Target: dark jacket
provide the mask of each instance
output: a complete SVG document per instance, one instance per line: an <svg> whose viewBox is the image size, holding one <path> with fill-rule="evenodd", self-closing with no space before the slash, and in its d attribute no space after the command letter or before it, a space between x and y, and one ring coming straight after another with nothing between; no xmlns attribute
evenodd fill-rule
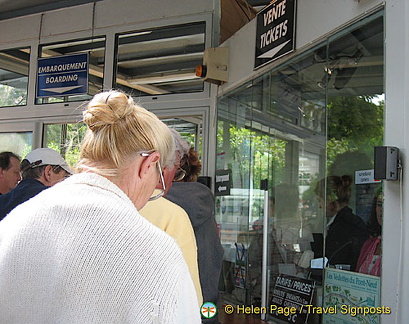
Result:
<svg viewBox="0 0 409 324"><path fill-rule="evenodd" d="M203 297L203 302L211 302L218 305L219 301L219 293L218 286L222 263L223 255L223 248L221 244L214 214L215 208L215 201L212 191L206 186L197 182L174 182L167 194L166 198L183 208L187 212L194 230L198 252L198 262L199 274ZM203 320L203 323L218 323L217 317L210 320Z"/></svg>
<svg viewBox="0 0 409 324"><path fill-rule="evenodd" d="M348 207L344 207L338 212L334 221L329 227L326 238L326 244L325 248L327 257L330 265L342 264L351 265L351 270L355 271L356 266L362 245L368 237L368 231L363 221L360 217L353 214L352 210Z"/></svg>
<svg viewBox="0 0 409 324"><path fill-rule="evenodd" d="M39 193L45 189L49 188L36 179L25 179L20 182L16 187L7 193L0 196L0 221L12 210L17 206L35 196Z"/></svg>

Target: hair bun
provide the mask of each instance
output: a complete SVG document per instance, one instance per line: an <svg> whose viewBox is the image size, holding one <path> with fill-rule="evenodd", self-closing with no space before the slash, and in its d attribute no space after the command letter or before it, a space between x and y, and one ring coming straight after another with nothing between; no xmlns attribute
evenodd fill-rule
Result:
<svg viewBox="0 0 409 324"><path fill-rule="evenodd" d="M94 97L89 103L87 108L83 114L83 120L93 132L103 127L110 125L114 125L120 122L129 115L133 113L135 106L132 98L121 92L112 90L113 91L103 92L94 96Z"/></svg>

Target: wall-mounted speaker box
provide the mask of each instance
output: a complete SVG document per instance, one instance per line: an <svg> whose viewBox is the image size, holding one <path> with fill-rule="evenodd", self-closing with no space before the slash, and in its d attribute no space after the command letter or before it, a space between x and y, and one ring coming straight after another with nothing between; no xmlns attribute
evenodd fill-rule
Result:
<svg viewBox="0 0 409 324"><path fill-rule="evenodd" d="M388 146L378 146L374 148L374 176L375 180L397 180L398 178L399 153L399 148Z"/></svg>

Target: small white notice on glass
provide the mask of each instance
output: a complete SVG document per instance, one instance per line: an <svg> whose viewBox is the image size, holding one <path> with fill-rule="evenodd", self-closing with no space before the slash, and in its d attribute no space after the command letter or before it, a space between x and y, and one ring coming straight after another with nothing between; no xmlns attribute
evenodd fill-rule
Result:
<svg viewBox="0 0 409 324"><path fill-rule="evenodd" d="M371 170L364 170L356 171L355 174L355 184L364 184L377 183L381 181L379 180L375 180L374 177L374 171L373 169Z"/></svg>

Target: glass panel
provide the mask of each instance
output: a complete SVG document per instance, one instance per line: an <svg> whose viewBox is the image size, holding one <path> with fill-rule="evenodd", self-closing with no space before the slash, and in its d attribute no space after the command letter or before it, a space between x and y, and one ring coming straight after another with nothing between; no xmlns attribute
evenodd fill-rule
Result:
<svg viewBox="0 0 409 324"><path fill-rule="evenodd" d="M75 167L79 160L80 152L80 145L85 133L86 129L86 125L83 123L73 123L69 124L51 124L45 125L44 130L44 134L43 147L47 147L55 150L60 153L71 167Z"/></svg>
<svg viewBox="0 0 409 324"><path fill-rule="evenodd" d="M205 22L191 24L137 31L130 33L119 35L117 41L118 46L117 53L116 86L135 96L155 95L179 93L197 92L203 90L203 80L195 75L196 66L202 64L205 41Z"/></svg>
<svg viewBox="0 0 409 324"><path fill-rule="evenodd" d="M269 306L282 302L289 293L293 299L287 301L287 305L297 307L297 296L280 288L278 278L291 278L315 287L304 300L309 304L323 306L328 299L328 289L323 289L323 266L311 267L311 260L322 261L323 256L327 256L331 268L355 270L375 274L371 261L380 259L380 245L374 247L374 257L366 261L367 249L362 252L365 267L354 269L368 230L373 237L370 242L379 242L382 196L381 185L373 179L373 147L383 144L383 112L384 108L383 71L383 13L379 12L338 34L312 49L218 99L218 128L216 169L231 175L229 182L230 190L216 197L216 218L221 230L221 240L225 250L223 269L223 297L225 301L240 305ZM268 201L266 210L260 183L261 179L268 179ZM320 323L323 319L323 315L310 313L307 323ZM288 320L279 314L267 312L266 318L280 322ZM337 227L339 234L332 234Z"/></svg>
<svg viewBox="0 0 409 324"><path fill-rule="evenodd" d="M81 40L77 40L68 42L43 45L40 48L40 52L39 57L44 58L54 57L57 56L84 53L88 53L89 57L88 82L88 94L84 95L76 95L56 96L36 99L36 104L42 104L59 102L76 101L88 100L95 94L103 89L103 76L105 53L105 38L97 38Z"/></svg>
<svg viewBox="0 0 409 324"><path fill-rule="evenodd" d="M27 105L28 80L30 53L30 48L21 48L19 49L13 49L0 51L0 107Z"/></svg>
<svg viewBox="0 0 409 324"><path fill-rule="evenodd" d="M71 167L75 167L79 159L81 142L85 134L86 126L84 123L65 123L63 124L47 124L44 128L44 132L43 147L48 147L54 149L64 157ZM179 118L160 119L171 128L176 129L194 148L199 147L198 153L201 155L202 140L201 127L201 118L197 117L183 117Z"/></svg>
<svg viewBox="0 0 409 324"><path fill-rule="evenodd" d="M286 103L285 111L279 112L296 118L278 118L271 110L270 94L276 93L277 82L270 82L277 76L273 73L258 79L227 96L220 99L218 104L219 114L217 150L217 169L231 171L230 194L216 197L216 216L221 229L221 238L225 251L223 273L224 299L233 303L261 306L262 288L263 225L266 214L264 207L264 193L261 189L261 180L268 179L269 185L269 226L268 265L269 281L272 288L278 273L308 278L309 273L304 262L300 267L299 262L304 252L311 250L312 231L322 231L323 219L317 209L313 207L314 196L309 197L307 192L313 180L323 170L325 139L322 132L310 131L309 127L301 128L301 108L310 103L298 92L292 95L298 99ZM313 108L322 112L314 118L323 118L317 124L325 123L322 104ZM236 260L240 250L245 250L243 261ZM317 92L324 96L322 89L318 88ZM319 102L317 93L314 98Z"/></svg>
<svg viewBox="0 0 409 324"><path fill-rule="evenodd" d="M350 30L340 37L333 39L329 42L327 66L331 71L331 77L327 84L328 106L328 157L327 161L328 173L332 178L327 178L327 186L331 186L340 177L345 182L348 176L352 181L350 186L344 186L339 189L348 189L344 204L340 203L340 194L336 195L338 204L337 208L338 214L346 210L342 207L350 207L352 213L357 215L362 224L368 224L370 217L373 198L377 196L380 190L381 183L372 181L361 181L361 177L357 172L373 171L374 146L383 145L384 88L383 84L384 70L383 63L384 57L383 36L383 18L382 16L356 28ZM361 247L367 237L366 229L363 225L360 231L344 233L343 238L335 239L334 232L335 224L328 227L326 246L327 255L331 258L334 265L341 264L351 265L352 270L360 270L355 268ZM345 244L351 240L355 242L339 251L339 246ZM345 225L337 230L344 231L349 228ZM327 198L327 205L334 203ZM363 268L359 271L370 271Z"/></svg>
<svg viewBox="0 0 409 324"><path fill-rule="evenodd" d="M189 116L191 117L169 118L170 119L165 118L161 118L161 121L165 123L169 127L174 129L180 133L182 137L190 143L193 148L197 151L199 155L200 160L202 156L202 141L203 137L202 130L202 118L198 116Z"/></svg>
<svg viewBox="0 0 409 324"><path fill-rule="evenodd" d="M32 132L10 132L8 133L0 133L0 145L1 151L10 151L14 153L23 158L32 150Z"/></svg>

